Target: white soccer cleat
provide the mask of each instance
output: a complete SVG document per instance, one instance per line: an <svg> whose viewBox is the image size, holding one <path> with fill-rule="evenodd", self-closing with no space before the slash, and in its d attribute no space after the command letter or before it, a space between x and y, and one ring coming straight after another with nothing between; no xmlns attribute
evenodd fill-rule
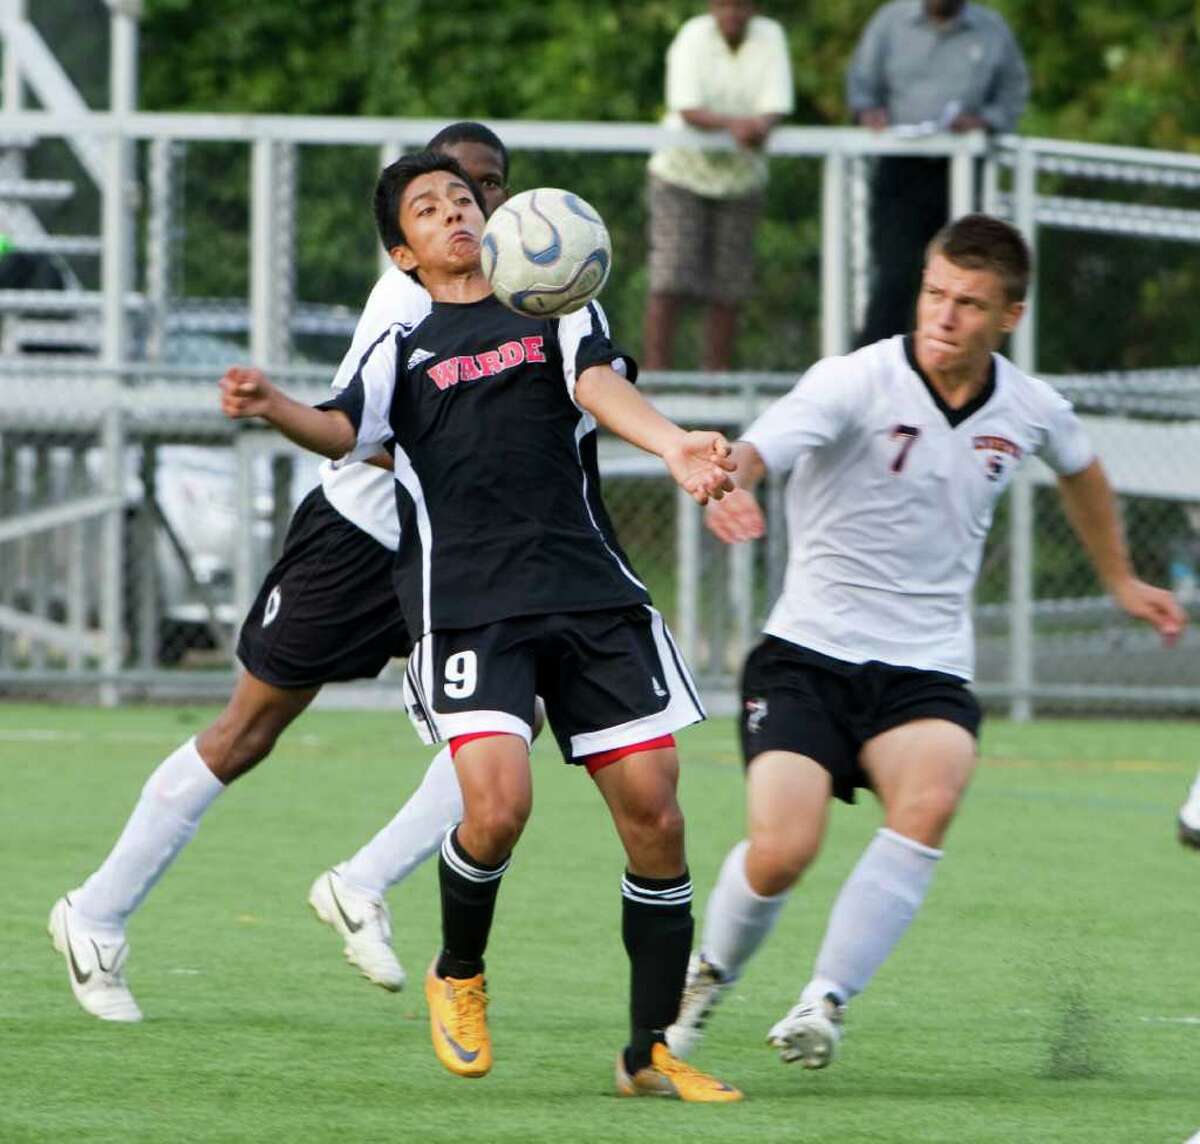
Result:
<svg viewBox="0 0 1200 1144"><path fill-rule="evenodd" d="M785 1063L800 1062L805 1068L818 1069L826 1067L834 1057L841 1039L845 1008L831 993L816 1002L799 1001L768 1033L767 1041L780 1051L780 1057Z"/></svg>
<svg viewBox="0 0 1200 1144"><path fill-rule="evenodd" d="M406 983L406 974L393 952L390 913L383 899L357 889L343 879L336 867L322 873L313 884L308 895L308 901L319 919L336 930L344 939L344 955L368 980L390 991L400 991Z"/></svg>
<svg viewBox="0 0 1200 1144"><path fill-rule="evenodd" d="M1185 845L1200 850L1200 778L1199 776L1191 791L1187 800L1181 808L1178 815L1178 834L1180 842Z"/></svg>
<svg viewBox="0 0 1200 1144"><path fill-rule="evenodd" d="M129 950L124 940L102 939L96 931L90 930L71 905L68 894L54 903L49 917L48 931L55 949L63 954L67 963L68 977L74 996L84 1010L102 1020L118 1022L140 1022L143 1016L125 981L123 969Z"/></svg>
<svg viewBox="0 0 1200 1144"><path fill-rule="evenodd" d="M1200 824L1194 824L1181 812L1178 818L1178 836L1181 843L1186 846L1195 849L1200 849Z"/></svg>
<svg viewBox="0 0 1200 1144"><path fill-rule="evenodd" d="M730 979L699 953L693 953L689 961L687 976L677 1019L666 1031L667 1044L672 1054L679 1059L686 1059L695 1051L703 1037L707 1021L731 983Z"/></svg>

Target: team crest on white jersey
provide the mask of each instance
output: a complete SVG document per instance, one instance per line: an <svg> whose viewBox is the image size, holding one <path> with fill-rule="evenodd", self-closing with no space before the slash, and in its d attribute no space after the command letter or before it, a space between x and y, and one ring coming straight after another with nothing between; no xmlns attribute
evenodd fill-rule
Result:
<svg viewBox="0 0 1200 1144"><path fill-rule="evenodd" d="M262 623L263 627L269 626L277 616L280 608L282 596L280 587L278 585L273 588L268 597L264 609L264 613Z"/></svg>
<svg viewBox="0 0 1200 1144"><path fill-rule="evenodd" d="M768 713L768 701L763 698L753 698L745 700L746 728L749 734L757 734Z"/></svg>
<svg viewBox="0 0 1200 1144"><path fill-rule="evenodd" d="M407 363L407 368L410 370L431 359L436 356L433 352L420 348L415 348L409 357Z"/></svg>
<svg viewBox="0 0 1200 1144"><path fill-rule="evenodd" d="M1001 480L1011 465L1019 461L1023 455L1022 448L1006 437L994 435L977 435L972 439L973 448L977 451L985 451L988 455L985 459L985 467L987 479L994 482Z"/></svg>

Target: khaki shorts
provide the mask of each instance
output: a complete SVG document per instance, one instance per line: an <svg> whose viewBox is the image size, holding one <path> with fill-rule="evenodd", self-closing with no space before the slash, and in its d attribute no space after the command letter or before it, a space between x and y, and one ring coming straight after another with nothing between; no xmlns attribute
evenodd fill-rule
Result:
<svg viewBox="0 0 1200 1144"><path fill-rule="evenodd" d="M763 201L762 192L731 199L707 198L650 175L648 183L648 207L649 285L652 293L685 296L727 303L739 302L750 296L754 288L753 234Z"/></svg>

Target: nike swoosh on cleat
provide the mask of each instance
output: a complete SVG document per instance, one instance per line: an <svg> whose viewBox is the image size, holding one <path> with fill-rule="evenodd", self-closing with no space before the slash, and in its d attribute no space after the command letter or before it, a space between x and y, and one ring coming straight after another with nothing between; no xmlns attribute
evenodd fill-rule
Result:
<svg viewBox="0 0 1200 1144"><path fill-rule="evenodd" d="M64 936L66 940L68 959L74 978L79 985L85 985L93 975L91 971L84 972L76 960L70 936L68 924L64 913L63 924Z"/></svg>
<svg viewBox="0 0 1200 1144"><path fill-rule="evenodd" d="M335 906L348 930L352 933L357 933L363 928L363 921L355 921L348 916L339 900L335 890L332 878L327 878L331 896L334 902Z"/></svg>
<svg viewBox="0 0 1200 1144"><path fill-rule="evenodd" d="M102 973L107 973L111 972L112 967L104 965L100 949L94 939L89 939L93 947L99 968ZM115 957L114 962L115 965Z"/></svg>
<svg viewBox="0 0 1200 1144"><path fill-rule="evenodd" d="M465 1063L472 1063L479 1056L479 1050L469 1051L462 1046L449 1034L444 1025L439 1021L438 1026L443 1038L453 1051L458 1058Z"/></svg>

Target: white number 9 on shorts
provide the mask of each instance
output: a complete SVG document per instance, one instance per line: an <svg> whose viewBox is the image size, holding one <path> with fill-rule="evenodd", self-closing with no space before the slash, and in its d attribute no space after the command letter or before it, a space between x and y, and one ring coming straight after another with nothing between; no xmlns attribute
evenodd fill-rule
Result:
<svg viewBox="0 0 1200 1144"><path fill-rule="evenodd" d="M475 651L465 651L454 654L447 659L445 669L444 694L451 699L467 699L475 692L477 684L477 659Z"/></svg>

